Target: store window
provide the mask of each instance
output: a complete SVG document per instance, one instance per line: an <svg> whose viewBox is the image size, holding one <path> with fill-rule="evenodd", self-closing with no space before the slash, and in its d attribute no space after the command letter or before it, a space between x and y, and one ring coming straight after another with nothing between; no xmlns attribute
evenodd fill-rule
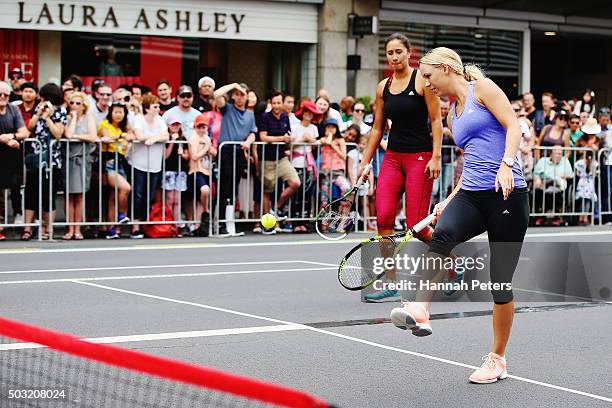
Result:
<svg viewBox="0 0 612 408"><path fill-rule="evenodd" d="M198 49L193 47L185 47L183 40L179 38L124 35L110 35L91 33L81 33L63 32L62 37L62 51L61 58L63 79L71 74L76 74L82 77L85 86L89 86L93 80L100 78L114 87L123 84L130 84L137 83L154 88L158 80L162 78L169 80L176 90L181 83L182 79L182 70L185 60L198 61Z"/></svg>
<svg viewBox="0 0 612 408"><path fill-rule="evenodd" d="M384 41L387 36L395 32L404 33L410 40L412 49L411 66L418 67L418 61L428 50L440 46L445 46L453 49L460 54L464 63L475 63L485 70L486 75L492 78L504 91L511 98L515 97L518 92L520 57L522 38L522 32L465 27L458 27L387 21L382 21L379 33L379 59L381 67L387 67L381 73L381 78L390 74L386 61L384 49Z"/></svg>

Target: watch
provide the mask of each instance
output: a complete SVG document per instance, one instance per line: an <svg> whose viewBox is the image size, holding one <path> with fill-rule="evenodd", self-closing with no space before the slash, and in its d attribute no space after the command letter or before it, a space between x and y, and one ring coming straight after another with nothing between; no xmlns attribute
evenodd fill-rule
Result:
<svg viewBox="0 0 612 408"><path fill-rule="evenodd" d="M502 162L508 166L508 167L512 168L514 166L515 160L514 158L506 157L507 158L503 158Z"/></svg>

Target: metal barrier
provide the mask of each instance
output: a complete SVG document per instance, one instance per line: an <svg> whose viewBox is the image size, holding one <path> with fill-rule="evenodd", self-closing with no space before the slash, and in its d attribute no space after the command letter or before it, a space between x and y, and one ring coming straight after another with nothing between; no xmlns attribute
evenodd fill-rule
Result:
<svg viewBox="0 0 612 408"><path fill-rule="evenodd" d="M578 177L576 166L588 152L594 153L594 149L582 147L567 148L551 147L535 147L533 152L542 157L534 163L533 178L533 183L530 187L530 205L531 209L530 216L535 217L563 217L566 225L572 221L566 217L574 217L584 215L590 216L590 224L594 222L596 196L589 199L584 197L586 187L591 189L595 193L595 180L597 176L597 169L596 160L592 161L588 172ZM558 155L553 160L559 160L558 164L551 163L554 155ZM586 162L581 162L582 167ZM579 181L582 176L583 182Z"/></svg>
<svg viewBox="0 0 612 408"><path fill-rule="evenodd" d="M321 193L324 188L335 199L334 192L343 181L338 179L342 175L321 167L323 147L319 144L307 143L276 143L254 142L249 152L244 152L241 148L242 142L224 142L219 145L217 162L218 170L216 181L217 188L216 193L216 208L213 234L219 234L220 223L238 223L257 222L267 210L261 205L269 203L265 195L265 179L267 174L273 170L274 190L270 192L270 207L281 200L287 200L283 207L287 208L289 222L307 223L315 220L318 209L322 206ZM283 195L284 183L279 181L280 159L287 159L293 168L294 158L304 157L304 167L297 168L300 185L295 193L288 197ZM312 154L318 158L314 164L314 179L310 186L308 172L307 155L296 150L303 147L305 149L311 148ZM360 230L366 231L367 214L361 214L365 206L358 204L357 208ZM241 182L247 185L242 196L255 202L254 209L250 217L250 203L238 201ZM260 159L258 155L265 157L268 150L272 151L279 160L267 162L275 163L273 169L266 165L266 161ZM244 217L236 218L234 212L237 202ZM289 156L280 151L285 144L289 146ZM346 159L343 171L344 177L348 175ZM296 193L302 195L297 199L299 208L295 209ZM346 143L347 147L357 148L356 143ZM257 154L257 166L255 167L255 150L261 150ZM325 175L323 185L319 182L321 175ZM231 166L224 167L227 160L231 160ZM251 200L251 189L255 192ZM226 211L228 203L232 206ZM353 184L347 181L347 185Z"/></svg>
<svg viewBox="0 0 612 408"><path fill-rule="evenodd" d="M32 138L28 138L23 141L21 149L23 167L22 172L21 184L10 189L3 189L2 194L2 218L0 221L0 227L6 228L39 227L38 232L39 240L42 236L43 219L42 212L42 183L37 183L38 193L37 208L38 218L32 217L32 221L28 222L26 216L30 210L26 209L26 205L25 201L26 193L25 188L28 175L33 173L37 174L38 180L42 180L42 177L48 173L49 169L46 162L43 162L43 155L35 152L42 152L42 146L39 140ZM8 223L9 217L9 201L8 196L10 191L11 197L11 203L19 202L19 209L23 218L23 222L17 223L14 219L13 223ZM13 216L15 218L17 212L12 203ZM18 198L12 196L18 191ZM27 167L31 167L29 171Z"/></svg>
<svg viewBox="0 0 612 408"><path fill-rule="evenodd" d="M118 218L121 211L119 203L120 186L117 182L119 171L114 171L115 183L109 182L111 176L105 174L106 160L112 159L116 164L123 160L119 150L119 143L113 142L116 148L113 153L103 152L103 142L89 143L76 140L61 139L50 141L49 146L50 153L59 143L62 159L62 165L59 169L52 160L43 161L43 153L37 154L38 165L31 164L38 172L37 179L38 197L37 222L23 223L8 223L8 190L3 190L1 198L5 198L4 217L0 227L38 227L38 238L42 239L44 220L49 215L50 221L47 226L48 233L52 239L54 227L68 227L77 226L102 227L119 226ZM166 192L171 191L159 186L166 173L166 150L169 146L178 145L187 150L188 141L169 141L164 144L160 171L156 173L141 171L146 178L143 195L145 198L142 212L147 215L135 221L138 211L135 207L133 184L136 170L132 165L127 166L125 177L130 184L129 208L125 212L130 219L125 226L162 224L195 225L200 224L201 218L196 217L199 205L199 193L196 189L196 177L192 178L191 190L187 184L188 164L178 158L177 174L185 173L185 189L190 192L190 197L184 190L176 194L176 219L167 219L165 210L161 211L161 220L155 221L150 219L152 203L160 200L162 209L166 209ZM31 175L33 171L27 171L24 158L24 178L19 193L22 211L25 217L24 204L29 184L36 181ZM53 219L55 200L63 194L65 199L63 210L65 218ZM159 144L150 146L134 141L126 153L127 157L135 146L146 149L147 169L152 164L150 149ZM25 139L23 151L30 152L35 151L42 152L41 143L36 139ZM71 192L76 178L84 186L75 193ZM27 147L27 142L36 145L36 149ZM212 176L212 159L208 170ZM183 218L183 211L192 216ZM109 206L113 208L112 215L108 210ZM73 201L78 201L78 206L73 205ZM28 152L29 161L34 163ZM115 170L120 166L115 164Z"/></svg>
<svg viewBox="0 0 612 408"><path fill-rule="evenodd" d="M609 146L605 148L600 149L598 153L597 160L600 166L600 175L598 185L598 205L597 207L599 215L599 224L601 225L612 221L612 150Z"/></svg>
<svg viewBox="0 0 612 408"><path fill-rule="evenodd" d="M218 234L221 223L256 223L267 210L268 200L273 209L279 200L288 199L284 205L288 213L287 221L304 225L313 222L322 204L322 192L335 198L341 190L339 184L351 185L337 176L348 177L348 158L342 172L335 173L321 167L322 145L309 143L289 144L289 155L279 151L279 158L286 158L298 174L300 185L289 197L281 195L286 185L279 177L279 161L273 162L273 168L265 163L259 156L272 149L273 154L285 144L254 143L249 153L241 151L239 142L224 142L219 147L217 160L209 160L210 176L208 206L210 216L209 235ZM113 153L103 152L103 142L89 143L65 139L50 142L50 151L56 143L61 145L63 164L61 173L51 164L47 165L40 153L36 164L27 172L24 164L24 184L20 189L20 204L24 211L27 192L32 190L28 183L32 176L44 182L37 183L38 201L38 220L22 224L8 223L8 189L3 192L4 202L2 227L39 227L37 237L41 238L46 213L52 213L54 196L54 177L59 177L63 186L58 192L64 192L65 201L63 207L65 219L61 217L48 223L49 234L53 236L54 227L86 226L95 228L117 226L121 209L118 171L114 171L114 184L105 173L106 161L121 162L122 156L117 148ZM543 165L534 164L533 179L529 181L531 217L564 217L589 216L592 225L596 215L612 217L612 159L609 148L600 150L593 162L593 168L585 183L591 183L597 198L592 200L584 198L577 199L580 180L576 173L575 165L590 148L562 148L562 160L570 165L567 174L557 176ZM199 225L202 219L197 216L200 202L196 178L190 178L189 193L181 191L173 196L173 220L166 219L166 211L162 211L161 220L151 221L151 205L158 200L164 209L168 203L165 185L163 178L166 172L166 151L170 146L179 145L188 150L187 141L169 141L164 144L160 173L141 172L141 177L147 177L143 184L143 217L138 217L133 191L129 194L126 215L131 219L125 226L162 224ZM451 159L442 165L441 175L435 182L430 206L445 199L454 188L461 168L461 155L455 146L443 146L443 152ZM374 199L367 196L359 196L357 231L367 232L369 222L377 218L369 208ZM43 151L37 139L26 139L24 151L30 152L28 158L32 162L31 151ZM374 183L378 175L384 154L383 149L377 149L374 159ZM75 178L85 181L90 179L89 187L73 193L69 187ZM274 189L267 194L262 181L273 170ZM543 160L550 160L551 147L536 147L532 153L539 152ZM132 142L132 148L146 148L147 166L151 164L151 146L138 146L139 142ZM125 175L132 189L136 169L129 165ZM318 159L311 163L303 153L309 149ZM177 165L178 173L189 170L179 157ZM240 212L236 218L236 206L225 212L228 202L239 206ZM405 198L398 218L404 221ZM598 177L597 162L606 176ZM74 202L77 198L82 208L75 209ZM259 159L255 167L255 152L258 148ZM232 165L223 167L229 159ZM346 143L355 149L357 144ZM28 142L37 147L27 147ZM43 190L48 196L43 198Z"/></svg>

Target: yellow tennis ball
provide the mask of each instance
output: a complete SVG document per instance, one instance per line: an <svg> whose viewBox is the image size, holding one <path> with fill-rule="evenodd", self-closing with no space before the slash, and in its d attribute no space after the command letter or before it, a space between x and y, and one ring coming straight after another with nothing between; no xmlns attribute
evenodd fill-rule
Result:
<svg viewBox="0 0 612 408"><path fill-rule="evenodd" d="M269 229L273 228L276 224L277 220L273 214L267 213L268 214L264 214L261 218L261 223L264 228Z"/></svg>

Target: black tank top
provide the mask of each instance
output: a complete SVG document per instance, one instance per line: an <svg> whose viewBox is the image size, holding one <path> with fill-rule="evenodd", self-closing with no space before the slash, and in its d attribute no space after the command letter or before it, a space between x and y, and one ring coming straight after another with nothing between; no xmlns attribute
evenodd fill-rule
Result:
<svg viewBox="0 0 612 408"><path fill-rule="evenodd" d="M428 110L424 97L417 93L415 86L417 70L414 69L407 88L399 94L392 94L389 89L394 76L391 76L388 80L383 91L384 113L386 118L391 119L392 123L389 137L388 148L393 151L401 153L406 153L429 152L433 150L432 140L430 134L430 129L428 121Z"/></svg>

